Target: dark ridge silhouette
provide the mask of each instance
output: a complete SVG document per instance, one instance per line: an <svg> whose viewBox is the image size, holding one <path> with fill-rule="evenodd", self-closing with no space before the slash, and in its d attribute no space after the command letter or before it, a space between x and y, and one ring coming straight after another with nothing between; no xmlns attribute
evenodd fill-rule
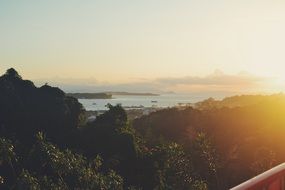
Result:
<svg viewBox="0 0 285 190"><path fill-rule="evenodd" d="M0 118L1 136L14 137L21 140L26 143L31 143L32 137L37 131L42 131L46 133L47 137L55 141L55 142L64 141L67 136L75 129L79 126L80 120L80 116L83 112L83 106L74 98L65 96L64 92L58 88L52 87L47 85L37 88L31 81L22 79L15 69L11 68L2 76L0 78Z"/></svg>

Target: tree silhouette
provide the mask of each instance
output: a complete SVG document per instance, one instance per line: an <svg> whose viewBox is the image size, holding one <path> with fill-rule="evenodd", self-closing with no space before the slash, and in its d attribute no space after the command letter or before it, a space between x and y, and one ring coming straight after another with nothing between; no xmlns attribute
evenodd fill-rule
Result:
<svg viewBox="0 0 285 190"><path fill-rule="evenodd" d="M21 79L22 78L14 68L9 68L11 69L8 69L4 75L5 76L9 78L16 78Z"/></svg>

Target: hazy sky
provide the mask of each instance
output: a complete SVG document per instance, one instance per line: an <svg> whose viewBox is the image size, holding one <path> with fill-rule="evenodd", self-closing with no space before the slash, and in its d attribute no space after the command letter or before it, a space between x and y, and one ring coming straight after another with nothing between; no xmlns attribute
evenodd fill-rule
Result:
<svg viewBox="0 0 285 190"><path fill-rule="evenodd" d="M25 0L2 0L0 4L0 70L3 74L8 67L15 67L25 78L70 83L81 85L92 84L108 85L121 84L142 84L146 86L152 84L168 84L168 90L189 90L206 88L210 86L214 89L219 88L242 88L246 87L254 89L255 83L261 83L268 79L276 81L270 86L280 91L285 89L285 38L285 0L279 0L127 0L61 0L35 1ZM221 81L233 78L235 82L225 85ZM206 80L213 81L207 84ZM243 81L238 84L236 81Z"/></svg>

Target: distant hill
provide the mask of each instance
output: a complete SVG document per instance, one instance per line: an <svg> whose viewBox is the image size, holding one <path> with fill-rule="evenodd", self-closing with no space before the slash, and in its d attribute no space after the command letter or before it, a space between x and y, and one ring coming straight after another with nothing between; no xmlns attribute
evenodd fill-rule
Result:
<svg viewBox="0 0 285 190"><path fill-rule="evenodd" d="M79 99L110 99L112 98L112 94L104 93L67 93L67 96L73 97Z"/></svg>
<svg viewBox="0 0 285 190"><path fill-rule="evenodd" d="M264 103L273 101L284 100L285 96L284 94L280 93L281 94L265 95L241 95L237 96L227 97L222 100L216 100L213 98L209 98L203 101L199 102L198 102L193 106L197 109L202 110L207 110L215 108L217 109L226 107L229 108L242 107Z"/></svg>
<svg viewBox="0 0 285 190"><path fill-rule="evenodd" d="M143 93L129 92L105 92L106 94L117 95L132 96L159 96L159 94L149 93Z"/></svg>
<svg viewBox="0 0 285 190"><path fill-rule="evenodd" d="M147 93L143 93L125 92L102 92L100 93L67 93L67 96L73 97L79 99L111 99L113 95L130 96L159 96L159 94Z"/></svg>

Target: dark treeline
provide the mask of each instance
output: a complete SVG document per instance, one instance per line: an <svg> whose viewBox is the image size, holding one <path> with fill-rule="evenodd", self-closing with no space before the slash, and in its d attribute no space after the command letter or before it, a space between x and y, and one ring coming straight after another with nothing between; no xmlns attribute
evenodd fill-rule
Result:
<svg viewBox="0 0 285 190"><path fill-rule="evenodd" d="M225 99L221 101L210 99L200 102L195 105L195 109L190 107L186 109L182 110L174 108L162 110L140 118L134 121L134 127L139 134L151 144L158 144L168 142L176 142L182 145L185 152L188 152L194 164L194 169L207 183L211 189L227 189L236 185L285 161L284 141L285 139L285 96L282 94L267 96L256 95L244 96L236 96ZM207 143L204 154L206 160L201 159L193 154L193 149L195 149L195 141L202 136ZM209 176L211 166L215 168L215 172Z"/></svg>
<svg viewBox="0 0 285 190"><path fill-rule="evenodd" d="M196 104L194 109L190 107L182 110L174 108L162 110L140 118L130 122L124 109L120 105L115 106L109 105L109 110L90 123L85 123L85 111L76 98L67 96L62 90L46 85L38 88L31 81L25 80L13 69L9 69L0 79L0 189L138 189L196 189L200 190L213 189L222 190L233 186L283 161L285 157L283 146L285 134L285 119L283 115L285 108L285 99L284 95L266 96L240 96L218 101L211 99Z"/></svg>
<svg viewBox="0 0 285 190"><path fill-rule="evenodd" d="M84 110L76 98L66 96L62 90L46 85L38 88L31 81L25 80L13 69L9 69L0 79L0 189L130 189L207 189L207 183L192 171L192 164L190 158L179 144L171 143L147 145L147 140L139 137L129 122L125 110L120 106L109 106L109 110L97 118L94 122L86 124Z"/></svg>

